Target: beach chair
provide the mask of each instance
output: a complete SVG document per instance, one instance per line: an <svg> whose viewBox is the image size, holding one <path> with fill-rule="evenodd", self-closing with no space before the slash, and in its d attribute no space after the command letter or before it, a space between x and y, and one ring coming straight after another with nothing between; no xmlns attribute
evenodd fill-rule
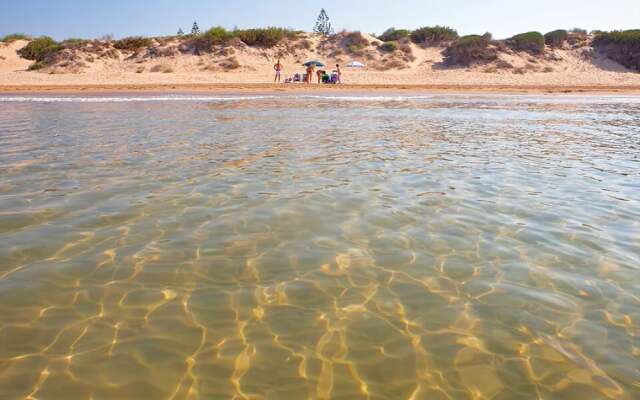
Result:
<svg viewBox="0 0 640 400"><path fill-rule="evenodd" d="M333 84L337 84L338 82L338 77L337 73L332 73L330 79L330 83Z"/></svg>

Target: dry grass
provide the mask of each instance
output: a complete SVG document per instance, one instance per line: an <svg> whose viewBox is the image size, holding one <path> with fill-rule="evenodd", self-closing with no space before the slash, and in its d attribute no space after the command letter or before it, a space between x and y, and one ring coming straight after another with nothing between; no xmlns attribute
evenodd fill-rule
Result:
<svg viewBox="0 0 640 400"><path fill-rule="evenodd" d="M155 73L165 73L165 74L174 72L173 68L167 65L161 64L157 64L150 69L150 72Z"/></svg>

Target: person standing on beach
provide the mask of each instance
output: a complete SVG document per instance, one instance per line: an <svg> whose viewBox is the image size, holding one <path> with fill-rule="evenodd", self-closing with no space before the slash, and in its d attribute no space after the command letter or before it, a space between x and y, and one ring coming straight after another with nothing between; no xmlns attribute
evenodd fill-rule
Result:
<svg viewBox="0 0 640 400"><path fill-rule="evenodd" d="M313 75L315 70L315 66L312 64L308 64L306 72L307 72L306 81L307 84L311 84Z"/></svg>
<svg viewBox="0 0 640 400"><path fill-rule="evenodd" d="M339 64L336 64L336 70L337 80L337 84L341 84L342 83L341 78L341 69Z"/></svg>
<svg viewBox="0 0 640 400"><path fill-rule="evenodd" d="M280 83L281 81L281 74L284 67L283 66L280 61L280 59L279 58L277 62L273 67L275 71L275 76L274 83L276 82Z"/></svg>

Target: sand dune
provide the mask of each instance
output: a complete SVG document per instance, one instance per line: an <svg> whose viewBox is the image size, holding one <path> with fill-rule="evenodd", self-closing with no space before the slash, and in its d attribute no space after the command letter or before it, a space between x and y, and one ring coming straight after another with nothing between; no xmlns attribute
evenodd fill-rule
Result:
<svg viewBox="0 0 640 400"><path fill-rule="evenodd" d="M640 74L629 70L611 60L594 54L590 47L572 48L568 46L562 49L550 50L542 57L534 57L529 54L509 51L499 54L502 64L509 63L513 67L506 69L494 62L470 67L448 67L443 64L442 48L435 47L423 48L411 43L409 56L403 53L386 54L378 50L375 38L365 35L371 45L352 55L338 44L329 42L316 35L308 35L299 40L287 42L270 49L249 47L241 43L202 55L185 54L178 50L179 42L170 40L156 43L152 55L149 50L137 53L130 53L111 49L108 58L82 49L69 53L69 60L38 71L27 71L31 62L18 57L16 51L26 45L27 41L18 41L10 44L0 43L0 86L7 88L45 86L56 87L113 85L147 86L245 84L267 84L273 82L272 66L279 55L285 67L285 77L304 70L300 63L310 59L318 59L330 65L357 60L368 65L363 69L343 69L345 83L355 85L401 86L406 85L500 87L551 87L558 88L583 87L640 88Z"/></svg>

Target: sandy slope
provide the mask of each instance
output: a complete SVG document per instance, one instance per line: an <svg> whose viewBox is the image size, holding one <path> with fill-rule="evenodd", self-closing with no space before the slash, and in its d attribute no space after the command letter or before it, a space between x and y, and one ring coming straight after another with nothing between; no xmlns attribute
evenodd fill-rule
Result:
<svg viewBox="0 0 640 400"><path fill-rule="evenodd" d="M344 69L344 83L363 85L421 85L524 86L565 87L588 86L628 87L640 85L640 73L629 71L612 61L600 58L586 59L580 51L573 49L556 50L551 58L536 59L525 53L502 54L501 58L517 68L530 68L525 74L515 73L511 70L497 70L486 65L469 68L446 68L442 66L442 49L436 48L425 49L412 45L414 60L406 63L406 68L383 71L375 69L384 61L373 45L368 51L369 56L354 57L343 54L335 55L335 48L322 48L319 37L309 36L310 49L292 49L292 44L272 49L261 49L239 46L233 50L233 54L196 56L178 53L167 57L136 57L122 52L115 58L89 60L85 54L81 68L71 67L57 67L35 72L26 70L31 63L17 56L16 51L28 42L22 41L0 45L0 86L22 86L164 85L246 84L269 83L273 81L272 66L279 54L283 54L282 61L285 66L285 77L304 70L300 63L309 59L319 59L331 65L337 62L344 63L355 59L363 61L371 66L365 69ZM238 69L226 70L218 63L234 57L241 65ZM150 72L155 67L169 72ZM165 47L175 46L175 43L168 43Z"/></svg>

